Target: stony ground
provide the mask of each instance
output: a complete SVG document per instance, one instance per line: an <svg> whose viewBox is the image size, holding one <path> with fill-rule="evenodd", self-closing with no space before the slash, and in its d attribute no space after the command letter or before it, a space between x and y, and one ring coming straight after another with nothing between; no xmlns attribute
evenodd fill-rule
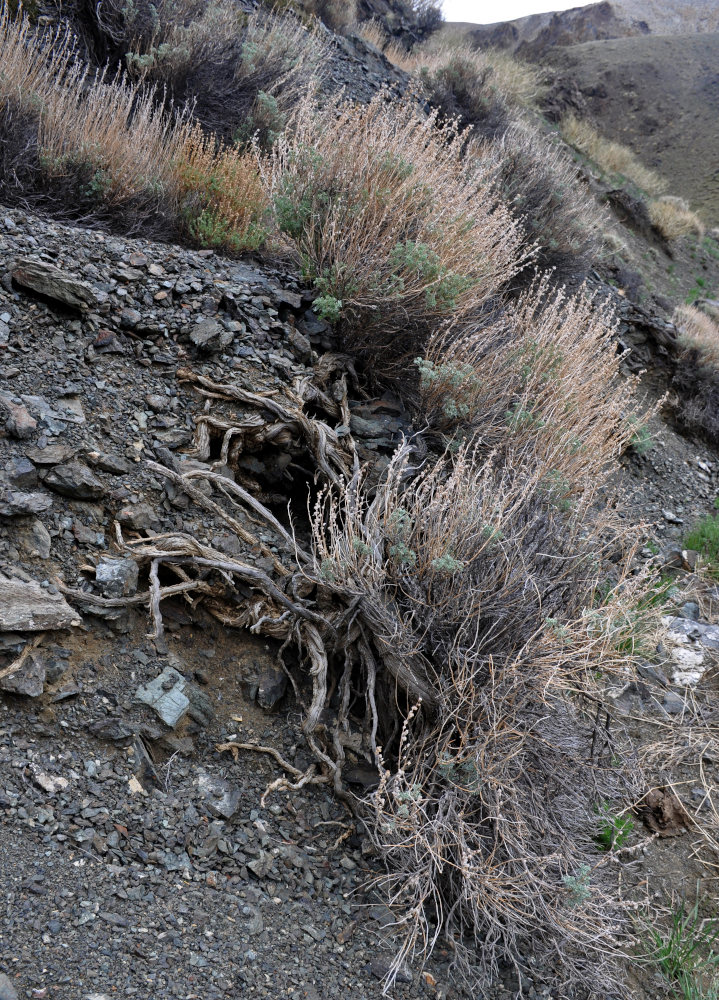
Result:
<svg viewBox="0 0 719 1000"><path fill-rule="evenodd" d="M324 785L264 793L272 781L292 775L275 757L259 750L218 750L232 741L275 748L289 766L303 772L310 762L299 728L300 714L270 641L219 625L198 602L179 596L163 602L166 634L153 640L147 608L112 605L148 586L116 543L116 523L128 541L147 533L185 532L276 577L286 550L282 538L229 507L220 490L206 493L259 539L260 548L239 538L146 464L149 459L178 472L213 468L262 499L283 521L288 499L304 500L313 477L306 446L293 431L252 448L250 435L223 459L218 435L201 451L208 404L188 380L188 371L276 400L332 410L349 382L349 425L331 421L339 436L351 433L362 457L380 467L411 422L396 398L367 396L355 381L349 360L334 358L331 331L318 319L288 264L255 266L182 249L52 224L14 210L0 215L0 594L0 1000L26 996L76 1000L129 996L181 999L246 996L379 998L397 930L371 886L378 869L367 839ZM707 510L719 487L719 458L708 446L682 437L656 416L652 451L627 458L622 485L657 545L644 549L641 559L673 560L686 524ZM691 652L710 681L718 637L695 619L701 610L677 598L675 636L644 686L619 686L614 693L619 716L659 719L681 716L684 704L674 648ZM626 866L633 887L695 878L690 843L655 839ZM440 950L433 965L403 969L390 997L461 996L446 970L450 955ZM651 354L661 325L640 326L634 305L618 298L624 320L621 336ZM213 401L212 418L252 429L262 409ZM540 967L523 984L528 997L551 996ZM516 985L509 972L492 996L507 997ZM360 794L363 776L360 768L346 780Z"/></svg>

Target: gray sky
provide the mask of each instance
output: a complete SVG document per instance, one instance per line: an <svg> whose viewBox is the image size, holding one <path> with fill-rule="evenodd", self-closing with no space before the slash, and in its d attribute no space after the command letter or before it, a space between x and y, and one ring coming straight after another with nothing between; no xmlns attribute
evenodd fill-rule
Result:
<svg viewBox="0 0 719 1000"><path fill-rule="evenodd" d="M573 7L584 6L589 2L596 2L596 0L574 0L574 2L564 2L557 0L553 3L549 0L454 0L453 0L443 0L444 15L447 21L464 21L478 23L489 23L510 20L534 13L563 10Z"/></svg>

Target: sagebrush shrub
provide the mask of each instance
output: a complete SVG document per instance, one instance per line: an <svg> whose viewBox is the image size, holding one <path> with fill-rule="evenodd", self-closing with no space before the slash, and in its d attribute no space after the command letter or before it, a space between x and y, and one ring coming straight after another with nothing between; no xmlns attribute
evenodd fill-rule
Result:
<svg viewBox="0 0 719 1000"><path fill-rule="evenodd" d="M533 248L535 254L515 280L515 287L523 287L533 281L535 268L541 271L553 271L555 283L577 285L584 280L601 246L603 230L608 224L606 211L600 208L595 199L578 178L576 168L559 146L528 125L518 122L509 127L504 134L493 143L485 143L479 147L481 157L493 159L496 186L513 217L521 224L527 249Z"/></svg>
<svg viewBox="0 0 719 1000"><path fill-rule="evenodd" d="M262 184L255 154L219 145L214 137L206 137L198 125L189 133L177 160L176 168L181 218L186 231L193 241L203 246L223 249L237 253L259 249L267 240L270 224L269 203Z"/></svg>
<svg viewBox="0 0 719 1000"><path fill-rule="evenodd" d="M343 31L352 25L356 19L356 0L302 0L304 10L309 14L318 18L334 31L339 32Z"/></svg>
<svg viewBox="0 0 719 1000"><path fill-rule="evenodd" d="M582 291L570 298L562 291L552 293L547 278L504 309L496 319L438 332L430 339L425 356L418 361L422 414L450 441L463 438L480 441L482 453L492 451L510 461L521 461L543 469L542 478L561 501L580 495L624 451L643 422L632 405L633 383L619 378L618 363L612 344L616 323L609 309Z"/></svg>
<svg viewBox="0 0 719 1000"><path fill-rule="evenodd" d="M464 158L464 143L451 124L438 124L434 115L424 119L410 101L387 102L380 96L366 106L334 102L319 109L308 99L297 112L291 128L276 144L267 178L279 227L293 243L306 274L322 294L336 300L340 331L347 346L378 363L387 377L403 376L431 327L445 318L467 314L487 303L518 266L519 228L492 193L492 183L480 155L469 161Z"/></svg>
<svg viewBox="0 0 719 1000"><path fill-rule="evenodd" d="M282 15L269 11L261 11L248 15L238 13L237 7L228 0L205 0L196 19L177 19L173 5L169 1L159 9L159 28L150 38L132 39L132 47L125 56L128 71L141 78L163 84L174 103L192 102L194 117L225 140L246 139L257 132L264 145L270 145L285 123L286 114L305 93L315 75L321 72L325 56L325 45L315 31L290 12Z"/></svg>
<svg viewBox="0 0 719 1000"><path fill-rule="evenodd" d="M467 46L445 45L424 46L405 59L403 68L413 73L420 84L425 97L447 118L459 117L463 125L473 126L479 135L495 136L503 133L516 115L516 108L533 104L540 91L536 70L505 54L492 50L478 50Z"/></svg>

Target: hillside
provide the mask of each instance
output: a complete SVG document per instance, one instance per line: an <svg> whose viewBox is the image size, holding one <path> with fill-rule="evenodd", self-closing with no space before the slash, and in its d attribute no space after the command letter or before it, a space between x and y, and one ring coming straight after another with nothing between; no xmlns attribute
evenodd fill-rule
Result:
<svg viewBox="0 0 719 1000"><path fill-rule="evenodd" d="M575 44L553 49L547 56L547 64L553 67L562 79L569 78L575 82L586 103L586 110L608 138L626 144L646 163L667 179L673 191L688 199L710 225L719 225L719 72L719 33L699 33L666 36L652 35Z"/></svg>
<svg viewBox="0 0 719 1000"><path fill-rule="evenodd" d="M644 35L679 35L719 31L719 12L713 0L700 0L690 3L670 3L665 0L605 0L603 2L553 13L535 14L509 21L483 25L445 25L443 31L449 34L463 33L473 44L496 46L510 49L524 58L539 59L555 46L568 46L594 41Z"/></svg>
<svg viewBox="0 0 719 1000"><path fill-rule="evenodd" d="M561 70L559 83L506 53L444 46L433 0L299 0L277 5L222 0L19 6L0 0L0 920L0 1000L304 998L647 1000L716 1000L719 813L719 514L719 239L648 164L595 129L578 73ZM567 46L572 50L666 39L638 33ZM695 33L686 39L704 59L715 36ZM607 33L620 17L601 3ZM686 104L697 80L686 69Z"/></svg>

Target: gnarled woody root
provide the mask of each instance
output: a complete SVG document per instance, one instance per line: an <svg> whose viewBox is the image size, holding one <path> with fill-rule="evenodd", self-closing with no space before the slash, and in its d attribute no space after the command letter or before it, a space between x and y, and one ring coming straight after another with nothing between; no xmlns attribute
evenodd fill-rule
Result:
<svg viewBox="0 0 719 1000"><path fill-rule="evenodd" d="M306 552L259 501L229 487L226 498L260 516L293 558L294 569L276 577L179 534L123 542L127 550L151 568L149 601L159 633L161 626L159 571L163 567L211 590L202 600L219 619L271 635L294 647L309 670L290 674L298 698L305 705L303 730L323 774L306 777L327 781L347 800L347 766L362 760L376 769L376 790L352 800L389 868L382 882L404 934L391 977L405 958L429 953L440 936L453 942L457 967L477 985L495 976L501 962L520 962L530 940L532 951L551 954L564 982L612 980L606 956L616 952L622 910L612 893L613 870L593 845L593 803L632 791L640 777L608 762L623 755L610 736L595 739L595 713L585 716L565 692L580 686L583 672L612 661L612 610L585 612L585 597L592 589L604 529L588 495L570 514L560 505L542 473L498 468L492 456L482 463L466 447L419 470L412 468L412 448L407 443L398 450L381 485L368 496L359 471L336 487L334 476L316 500L311 519L311 545ZM213 472L171 476L209 511L215 502L193 486L199 478L217 486ZM623 599L631 601L632 580L627 580ZM239 595L239 586L251 588L252 598Z"/></svg>

